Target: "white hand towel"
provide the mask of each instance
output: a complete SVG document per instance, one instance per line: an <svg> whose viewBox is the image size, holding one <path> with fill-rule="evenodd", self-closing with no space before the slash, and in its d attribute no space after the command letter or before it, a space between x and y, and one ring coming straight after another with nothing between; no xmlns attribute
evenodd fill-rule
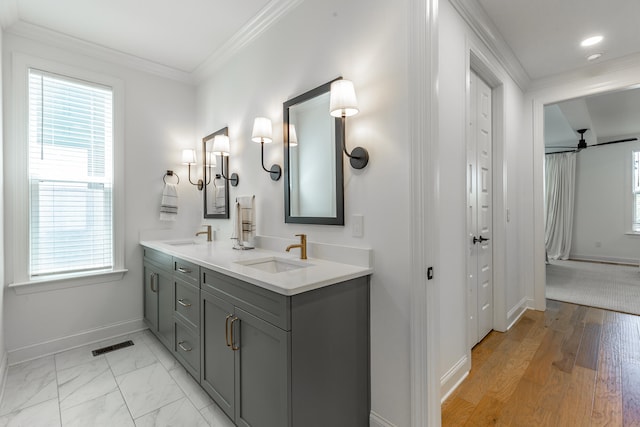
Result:
<svg viewBox="0 0 640 427"><path fill-rule="evenodd" d="M178 208L178 201L177 188L175 184L165 183L163 190L161 203L160 210L160 220L165 221L175 221L177 216Z"/></svg>
<svg viewBox="0 0 640 427"><path fill-rule="evenodd" d="M241 249L242 238L241 215L240 208L240 204L236 201L233 205L232 212L231 210L232 220L231 239L236 241L234 244L234 248Z"/></svg>

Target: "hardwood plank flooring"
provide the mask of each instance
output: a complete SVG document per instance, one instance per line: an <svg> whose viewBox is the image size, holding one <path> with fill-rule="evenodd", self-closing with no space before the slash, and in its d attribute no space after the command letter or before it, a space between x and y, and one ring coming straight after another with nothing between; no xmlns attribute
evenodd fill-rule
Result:
<svg viewBox="0 0 640 427"><path fill-rule="evenodd" d="M640 317L611 311L548 300L546 312L527 311L507 333L492 332L480 343L472 349L472 368L467 378L448 398L442 405L442 426L640 426Z"/></svg>

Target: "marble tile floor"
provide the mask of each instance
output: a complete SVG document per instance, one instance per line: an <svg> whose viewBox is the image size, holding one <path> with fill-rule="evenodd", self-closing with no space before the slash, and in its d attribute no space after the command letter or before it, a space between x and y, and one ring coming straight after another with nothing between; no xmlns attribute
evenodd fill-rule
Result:
<svg viewBox="0 0 640 427"><path fill-rule="evenodd" d="M0 403L0 426L23 427L143 427L158 426L187 427L232 427L234 425L171 354L149 331L145 330L123 337L71 350L9 367L3 399ZM114 344L131 339L135 345L94 357L91 350Z"/></svg>

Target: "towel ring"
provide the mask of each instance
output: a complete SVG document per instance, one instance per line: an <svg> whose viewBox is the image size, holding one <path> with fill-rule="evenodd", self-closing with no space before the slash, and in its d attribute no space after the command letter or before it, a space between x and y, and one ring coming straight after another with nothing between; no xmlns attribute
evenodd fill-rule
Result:
<svg viewBox="0 0 640 427"><path fill-rule="evenodd" d="M166 185L166 177L169 176L175 176L177 179L177 183L175 184L179 184L180 180L179 176L175 172L171 170L167 170L167 171L163 177L163 181Z"/></svg>

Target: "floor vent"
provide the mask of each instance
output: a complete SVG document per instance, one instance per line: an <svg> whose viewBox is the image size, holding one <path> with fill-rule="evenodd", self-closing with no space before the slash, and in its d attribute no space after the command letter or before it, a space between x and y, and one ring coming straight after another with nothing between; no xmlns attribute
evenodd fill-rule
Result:
<svg viewBox="0 0 640 427"><path fill-rule="evenodd" d="M94 357L99 355L117 350L128 347L134 345L133 341L130 340L123 342L105 347L91 351Z"/></svg>

